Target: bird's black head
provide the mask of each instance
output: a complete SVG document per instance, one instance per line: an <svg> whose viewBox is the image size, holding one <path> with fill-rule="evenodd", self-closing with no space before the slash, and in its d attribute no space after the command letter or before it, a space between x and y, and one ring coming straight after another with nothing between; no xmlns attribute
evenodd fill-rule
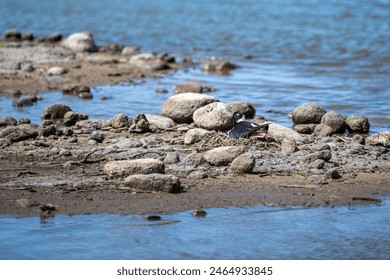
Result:
<svg viewBox="0 0 390 280"><path fill-rule="evenodd" d="M237 112L237 111L233 113L233 119L235 124L239 122L244 120L245 116L241 112Z"/></svg>

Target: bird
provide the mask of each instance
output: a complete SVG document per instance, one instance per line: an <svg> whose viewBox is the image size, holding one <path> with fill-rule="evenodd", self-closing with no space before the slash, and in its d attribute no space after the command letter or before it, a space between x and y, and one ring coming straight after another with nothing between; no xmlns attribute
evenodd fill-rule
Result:
<svg viewBox="0 0 390 280"><path fill-rule="evenodd" d="M271 122L267 122L261 125L247 121L246 122L244 114L238 112L234 112L233 115L233 119L234 125L232 129L227 132L228 136L233 139L242 138L250 138L263 139L268 140L267 135L269 127L269 124L271 124Z"/></svg>

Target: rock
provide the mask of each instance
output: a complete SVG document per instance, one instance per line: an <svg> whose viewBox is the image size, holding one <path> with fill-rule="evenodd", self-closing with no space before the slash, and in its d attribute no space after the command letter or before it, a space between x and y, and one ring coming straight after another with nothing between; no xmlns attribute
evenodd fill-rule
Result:
<svg viewBox="0 0 390 280"><path fill-rule="evenodd" d="M324 151L320 151L314 152L304 157L304 161L310 163L318 159L321 159L327 162L328 161L331 159L332 155L331 151L327 150L322 150Z"/></svg>
<svg viewBox="0 0 390 280"><path fill-rule="evenodd" d="M101 143L103 142L105 137L104 134L98 133L97 131L93 131L89 136L89 140L93 140L97 142L97 143Z"/></svg>
<svg viewBox="0 0 390 280"><path fill-rule="evenodd" d="M93 98L93 96L91 92L90 87L86 86L78 85L69 85L71 86L64 87L62 91L63 94L77 96L82 99L89 99Z"/></svg>
<svg viewBox="0 0 390 280"><path fill-rule="evenodd" d="M322 159L317 159L315 160L309 164L309 168L312 169L323 169L325 165L325 161Z"/></svg>
<svg viewBox="0 0 390 280"><path fill-rule="evenodd" d="M358 134L356 134L352 137L351 142L352 143L358 144L362 145L365 145L365 138L362 136Z"/></svg>
<svg viewBox="0 0 390 280"><path fill-rule="evenodd" d="M125 151L130 149L135 148L142 146L141 142L137 139L124 138L120 138L116 143L109 145L105 147L105 153L115 153Z"/></svg>
<svg viewBox="0 0 390 280"><path fill-rule="evenodd" d="M159 115L151 114L145 114L146 119L149 121L150 127L151 130L162 129L167 129L176 126L176 123L170 118Z"/></svg>
<svg viewBox="0 0 390 280"><path fill-rule="evenodd" d="M314 144L311 146L311 150L314 151L320 151L329 150L330 152L331 148L330 145L326 143L317 143L319 144Z"/></svg>
<svg viewBox="0 0 390 280"><path fill-rule="evenodd" d="M191 144L198 142L204 139L205 136L210 134L211 132L208 130L200 128L194 128L196 129L191 129L186 132L184 139L184 144L188 145Z"/></svg>
<svg viewBox="0 0 390 280"><path fill-rule="evenodd" d="M239 67L237 65L233 64L228 61L224 59L218 58L216 58L212 57L214 58L204 59L201 63L201 68L203 71L220 73L221 74L227 74L232 70L236 69Z"/></svg>
<svg viewBox="0 0 390 280"><path fill-rule="evenodd" d="M139 53L140 49L140 47L136 46L127 46L123 48L121 53L123 54L121 55L127 55L131 56L136 54Z"/></svg>
<svg viewBox="0 0 390 280"><path fill-rule="evenodd" d="M281 142L285 139L291 139L297 141L301 141L305 139L303 136L294 130L274 123L270 123L269 126L268 135Z"/></svg>
<svg viewBox="0 0 390 280"><path fill-rule="evenodd" d="M150 124L145 115L143 114L139 114L135 116L133 120L133 124L130 126L129 131L129 132L134 133L142 133L149 132L150 130Z"/></svg>
<svg viewBox="0 0 390 280"><path fill-rule="evenodd" d="M346 125L345 118L336 112L332 111L325 113L321 119L321 123L326 125L332 128L333 134L342 134L344 133L346 129Z"/></svg>
<svg viewBox="0 0 390 280"><path fill-rule="evenodd" d="M242 153L241 148L236 146L224 146L226 147L221 147L215 148L204 153L203 157L206 161L212 165L217 166L227 165L230 163L237 157Z"/></svg>
<svg viewBox="0 0 390 280"><path fill-rule="evenodd" d="M22 63L20 69L23 72L30 73L34 71L35 69L34 65L30 62L24 62L26 63Z"/></svg>
<svg viewBox="0 0 390 280"><path fill-rule="evenodd" d="M54 104L47 106L41 114L41 118L44 120L52 120L63 119L66 112L71 111L72 111L70 107L66 105L58 103L56 104Z"/></svg>
<svg viewBox="0 0 390 280"><path fill-rule="evenodd" d="M281 144L282 153L286 155L290 155L294 153L297 149L297 147L296 143L294 139L287 138L283 140Z"/></svg>
<svg viewBox="0 0 390 280"><path fill-rule="evenodd" d="M166 99L162 107L162 116L168 117L172 119L177 123L188 123L192 122L193 118L193 113L198 109L206 105L214 102L218 102L218 99L212 96L204 94L192 93L184 93L172 96Z"/></svg>
<svg viewBox="0 0 390 280"><path fill-rule="evenodd" d="M132 175L125 178L125 184L130 187L134 190L145 191L152 191L161 192L176 193L180 192L182 189L180 181L178 177L170 175L158 174L149 174L145 175Z"/></svg>
<svg viewBox="0 0 390 280"><path fill-rule="evenodd" d="M116 53L121 53L124 48L124 46L120 44L111 42L108 42L103 46L99 48L99 51L103 52Z"/></svg>
<svg viewBox="0 0 390 280"><path fill-rule="evenodd" d="M128 63L136 67L148 70L155 71L170 69L171 68L168 62L162 58L154 54L150 53L141 53L143 54L132 55Z"/></svg>
<svg viewBox="0 0 390 280"><path fill-rule="evenodd" d="M4 40L9 41L17 41L21 40L22 37L21 32L18 31L14 29L9 29L11 30L6 30L3 35Z"/></svg>
<svg viewBox="0 0 390 280"><path fill-rule="evenodd" d="M250 173L252 172L255 165L255 160L254 156L250 153L244 153L235 158L232 162L230 166L229 170L234 173Z"/></svg>
<svg viewBox="0 0 390 280"><path fill-rule="evenodd" d="M86 120L78 121L76 124L77 127L83 129L101 129L101 128L109 126L109 125L108 121L104 120L88 120L90 119Z"/></svg>
<svg viewBox="0 0 390 280"><path fill-rule="evenodd" d="M381 132L370 136L366 138L366 143L367 143L371 145L381 145L385 147L390 147L390 132Z"/></svg>
<svg viewBox="0 0 390 280"><path fill-rule="evenodd" d="M155 91L156 93L160 93L163 94L168 93L168 90L167 90L163 88L156 88Z"/></svg>
<svg viewBox="0 0 390 280"><path fill-rule="evenodd" d="M62 40L62 34L57 32L58 33L53 33L46 36L45 41L50 43L54 43L58 42Z"/></svg>
<svg viewBox="0 0 390 280"><path fill-rule="evenodd" d="M138 174L163 173L165 172L165 166L163 162L155 159L146 158L144 159L127 160L119 161L113 161L109 162L104 165L104 172L110 177L108 178L126 177L130 175Z"/></svg>
<svg viewBox="0 0 390 280"><path fill-rule="evenodd" d="M334 133L334 129L331 127L325 124L321 124L323 123L317 125L313 133L313 135L320 136L324 137L333 135Z"/></svg>
<svg viewBox="0 0 390 280"><path fill-rule="evenodd" d="M292 119L295 125L296 124L307 124L320 123L322 117L326 112L323 108L315 103L309 102L308 102L299 106L293 110L292 115Z"/></svg>
<svg viewBox="0 0 390 280"><path fill-rule="evenodd" d="M40 126L39 132L39 136L48 137L51 135L56 135L57 133L57 129L55 125L47 125L49 126L41 127Z"/></svg>
<svg viewBox="0 0 390 280"><path fill-rule="evenodd" d="M6 116L1 118L0 119L0 129L1 127L12 126L16 126L17 124L17 120L10 116Z"/></svg>
<svg viewBox="0 0 390 280"><path fill-rule="evenodd" d="M13 102L13 106L18 107L27 107L34 106L32 105L38 101L38 99L36 95L29 95L29 96L15 100Z"/></svg>
<svg viewBox="0 0 390 280"><path fill-rule="evenodd" d="M202 85L196 82L185 82L187 83L176 84L173 86L174 92L174 94L186 93L190 92L195 93L201 93L203 88Z"/></svg>
<svg viewBox="0 0 390 280"><path fill-rule="evenodd" d="M203 154L194 152L193 152L189 154L180 162L185 166L190 167L197 167L202 164L204 163L204 161Z"/></svg>
<svg viewBox="0 0 390 280"><path fill-rule="evenodd" d="M199 128L203 128L208 130L212 130L221 131L230 129L233 125L233 116L232 118L234 112L232 108L226 104L221 102L215 102L204 106L196 110L193 115L193 119L195 123Z"/></svg>
<svg viewBox="0 0 390 280"><path fill-rule="evenodd" d="M293 129L299 133L304 134L312 134L314 132L315 128L318 124L298 124L293 126Z"/></svg>
<svg viewBox="0 0 390 280"><path fill-rule="evenodd" d="M189 179L197 180L202 179L204 179L208 177L207 173L203 171L193 171L195 172L191 172L187 177Z"/></svg>
<svg viewBox="0 0 390 280"><path fill-rule="evenodd" d="M79 33L75 33L64 39L62 43L64 47L65 47L75 52L94 52L98 50L97 46L96 46L92 35L88 32L81 32Z"/></svg>
<svg viewBox="0 0 390 280"><path fill-rule="evenodd" d="M31 124L31 120L27 118L20 118L18 121L18 125L27 124ZM1 124L0 126L1 128Z"/></svg>
<svg viewBox="0 0 390 280"><path fill-rule="evenodd" d="M331 169L326 172L325 176L328 178L334 179L338 179L342 177L341 176L338 170L334 168L335 169Z"/></svg>
<svg viewBox="0 0 390 280"><path fill-rule="evenodd" d="M117 114L108 121L109 125L116 129L124 127L127 127L129 124L129 118L124 114Z"/></svg>
<svg viewBox="0 0 390 280"><path fill-rule="evenodd" d="M232 107L233 112L240 112L245 115L245 118L250 119L254 118L256 111L252 104L245 102L230 102L226 104Z"/></svg>
<svg viewBox="0 0 390 280"><path fill-rule="evenodd" d="M368 134L370 129L370 126L369 121L366 117L362 116L348 116L346 119L346 123L347 129L349 133L361 133Z"/></svg>
<svg viewBox="0 0 390 280"><path fill-rule="evenodd" d="M180 158L179 153L175 152L168 152L164 159L164 164L174 164L180 161Z"/></svg>
<svg viewBox="0 0 390 280"><path fill-rule="evenodd" d="M39 134L38 129L36 126L25 124L27 125L12 126L8 126L2 129L0 129L0 138L6 138L13 142L17 142L22 141L29 139L35 139Z"/></svg>
<svg viewBox="0 0 390 280"><path fill-rule="evenodd" d="M67 71L65 68L56 66L55 67L51 67L47 70L47 74L50 76L59 76L64 74L68 72Z"/></svg>
<svg viewBox="0 0 390 280"><path fill-rule="evenodd" d="M24 41L33 41L34 39L34 35L32 33L28 32L24 32L22 33L21 34L21 39Z"/></svg>
<svg viewBox="0 0 390 280"><path fill-rule="evenodd" d="M68 127L75 125L78 122L82 120L86 120L88 119L88 115L71 111L69 111L65 113L63 120L64 125Z"/></svg>

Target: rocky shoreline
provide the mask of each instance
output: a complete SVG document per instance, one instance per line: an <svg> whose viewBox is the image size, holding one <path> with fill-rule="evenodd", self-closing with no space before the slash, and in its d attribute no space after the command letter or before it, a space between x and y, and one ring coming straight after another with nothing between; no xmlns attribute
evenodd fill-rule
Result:
<svg viewBox="0 0 390 280"><path fill-rule="evenodd" d="M27 119L16 120L10 116L0 118L0 214L38 214L43 215L101 213L165 213L214 207L257 205L282 205L325 206L370 203L380 203L381 197L390 195L390 161L390 132L385 132L369 135L369 120L363 116L342 116L336 112L328 112L316 103L304 103L292 112L293 129L273 123L269 125L268 141L252 139L230 139L225 132L233 126L232 113L239 110L254 122L262 124L265 120L258 116L250 103L223 103L209 93L213 90L196 83L175 84L174 94L164 102L160 115L140 114L136 116L117 115L108 120L91 120L82 112L74 112L65 104L53 104L42 111L40 124L33 124ZM17 101L20 106L34 102L34 93L56 89L84 98L91 98L89 86L100 84L120 82L145 76L156 76L190 65L190 58L178 63L168 54L139 53L136 47L108 44L104 47L97 47L90 33L77 33L66 38L38 39L14 31L5 34L0 51L6 55L0 70L1 83L0 92L4 95L18 97ZM233 70L236 66L224 60L210 60L200 66L207 71L225 72ZM30 67L20 62L20 57L29 57ZM79 43L70 44L72 38Z"/></svg>

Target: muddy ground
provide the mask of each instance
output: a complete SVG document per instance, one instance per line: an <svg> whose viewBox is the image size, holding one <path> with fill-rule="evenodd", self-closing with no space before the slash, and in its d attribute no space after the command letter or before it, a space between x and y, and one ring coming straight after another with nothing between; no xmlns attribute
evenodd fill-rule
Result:
<svg viewBox="0 0 390 280"><path fill-rule="evenodd" d="M183 144L185 129L158 130L142 134L129 133L127 129L104 129L98 132L106 136L102 143L90 142L90 130L73 127L73 136L54 132L50 135L18 141L2 140L0 144L0 214L47 214L46 206L54 207L52 212L58 214L114 213L122 214L137 213L169 213L179 211L191 211L203 208L256 205L283 206L288 205L311 206L327 206L370 203L379 204L381 197L390 195L389 148L352 143L351 139L339 137L311 140L307 143L298 143L297 152L290 155L282 153L280 142L250 144L250 149L241 142L229 144L240 146L246 152L251 151L256 159L256 165L250 174L238 174L229 171L229 166L216 167L204 162L194 165L185 158L192 152L201 154L212 147ZM17 91L24 93L35 93L60 89L70 84L78 84L90 86L128 81L144 76L158 76L183 66L176 63L170 69L156 70L136 68L128 64L128 58L118 53L101 52L95 53L74 53L56 44L33 44L7 47L3 41L1 46L0 91L2 95L13 95ZM125 185L122 178L109 178L104 171L104 165L109 161L122 159L153 158L164 161L168 152L177 154L178 161L166 163L165 172L179 177L183 188L180 193L151 192L135 190ZM329 142L332 159L325 161L322 167L313 167L307 157L316 150L311 147ZM124 139L134 139L143 144L139 147L113 151L106 147L120 143ZM67 69L67 73L59 76L48 75L47 70L53 66L59 66ZM23 63L32 63L34 71L23 71ZM335 176L329 174L333 169L338 169ZM191 176L199 170L202 176Z"/></svg>

